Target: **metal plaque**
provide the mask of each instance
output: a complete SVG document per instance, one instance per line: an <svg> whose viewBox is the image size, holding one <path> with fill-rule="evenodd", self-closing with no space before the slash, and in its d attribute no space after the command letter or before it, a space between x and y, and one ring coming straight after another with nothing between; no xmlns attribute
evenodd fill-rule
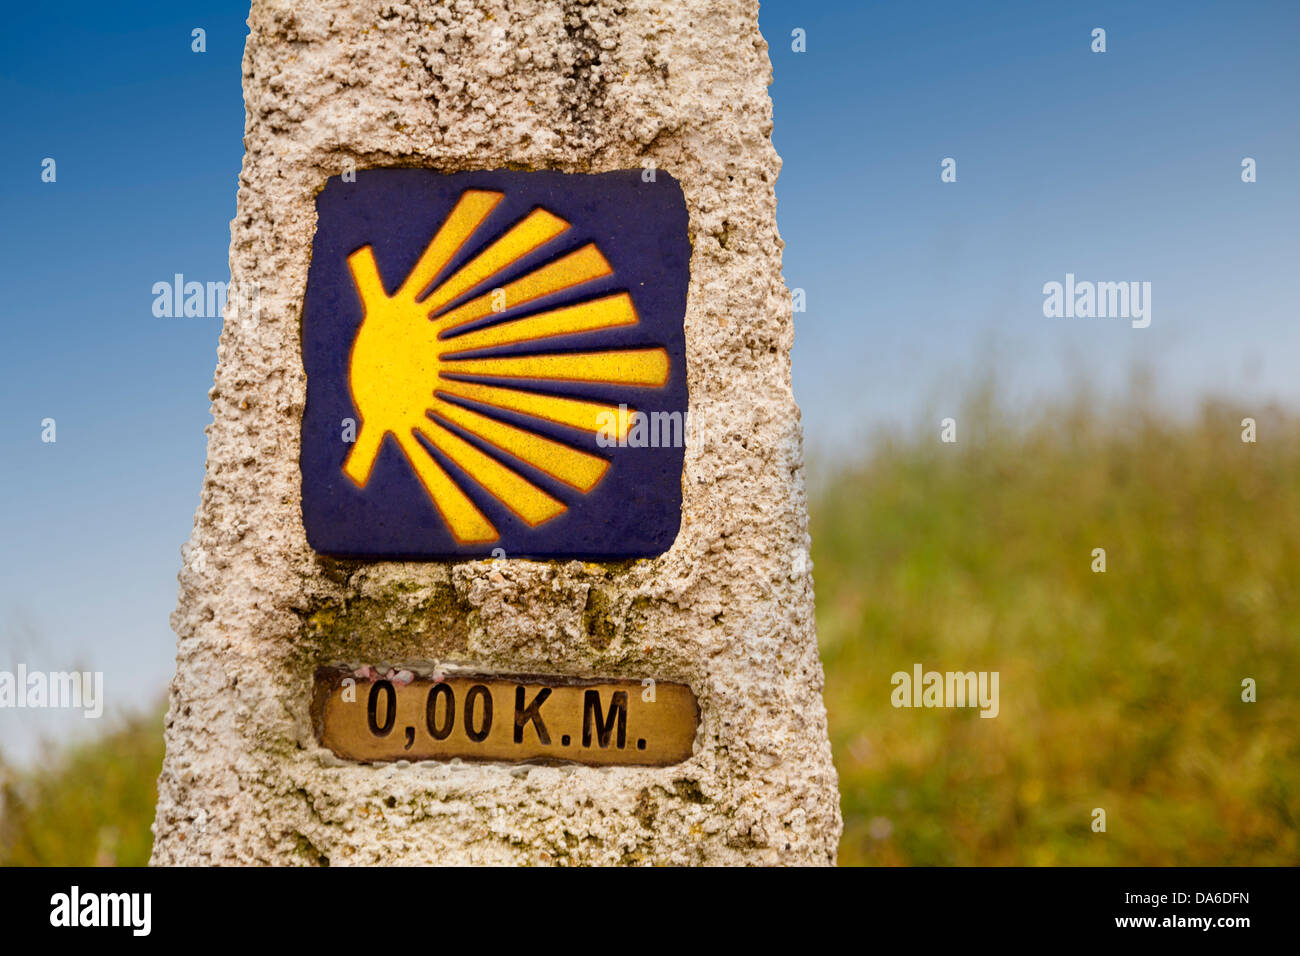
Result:
<svg viewBox="0 0 1300 956"><path fill-rule="evenodd" d="M461 758L471 760L570 762L598 765L669 765L691 757L700 714L695 696L685 684L648 681L586 681L558 678L458 675L428 678L401 672L392 678L361 677L337 670L318 671L312 713L319 742L338 756L364 762Z"/></svg>

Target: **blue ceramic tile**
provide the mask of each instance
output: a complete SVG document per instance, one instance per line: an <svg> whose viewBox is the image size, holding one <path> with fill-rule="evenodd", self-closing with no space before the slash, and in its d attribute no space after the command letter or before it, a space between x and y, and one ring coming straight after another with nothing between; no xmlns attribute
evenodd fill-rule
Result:
<svg viewBox="0 0 1300 956"><path fill-rule="evenodd" d="M685 203L679 183L661 171L648 183L639 170L592 175L507 171L444 174L421 169L381 169L330 180L317 199L318 220L302 318L302 351L308 383L301 452L303 518L309 542L320 554L371 559L458 559L487 556L616 559L659 555L671 545L679 528L687 401L683 327L690 260Z"/></svg>

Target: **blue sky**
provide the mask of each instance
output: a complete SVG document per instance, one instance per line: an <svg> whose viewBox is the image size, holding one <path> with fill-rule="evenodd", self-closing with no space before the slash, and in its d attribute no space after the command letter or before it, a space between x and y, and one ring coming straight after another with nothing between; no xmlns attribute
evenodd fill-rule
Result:
<svg viewBox="0 0 1300 956"><path fill-rule="evenodd" d="M809 311L796 324L795 383L814 444L851 443L871 424L913 424L923 407L948 412L981 363L993 362L1015 404L1025 406L1080 374L1106 392L1123 385L1135 364L1150 369L1175 411L1203 393L1296 399L1300 336L1295 319L1300 290L1300 185L1292 172L1300 155L1300 125L1290 104L1300 89L1295 43L1300 37L1300 7L1287 3L1039 4L861 4L848 14L833 4L766 4L761 20L774 60L775 142L786 163L777 187L787 283L807 289ZM1139 331L1118 320L1044 320L1042 286L1071 272L1081 279L1151 281L1153 324ZM938 165L945 156L957 159L958 182L941 184ZM807 53L791 53L789 34L796 25L808 33ZM1092 28L1107 29L1107 53L1090 52ZM1241 159L1257 160L1258 182L1241 183Z"/></svg>
<svg viewBox="0 0 1300 956"><path fill-rule="evenodd" d="M1083 375L1104 393L1120 390L1135 364L1150 368L1175 411L1208 393L1298 405L1300 242L1298 5L1288 3L925 4L769 2L759 15L774 64L775 142L785 162L777 187L787 283L807 290L808 311L797 317L794 377L811 444L853 455L870 427L927 425L956 409L963 385L992 363L1013 403L1025 408ZM166 685L174 660L175 575L199 495L219 320L154 318L151 285L178 272L193 280L224 280L244 128L240 86L244 4L73 4L54 15L27 5L10 10L0 44L5 143L0 153L0 208L4 209L0 440L6 450L0 530L0 667L105 670L111 708L149 701ZM1081 279L1152 282L1152 327L1138 331L1119 319L1044 319L1042 285L1069 272ZM0 749L30 755L35 734L87 723L29 711L0 711ZM1242 184L1239 163L1248 155L1258 163L1258 183ZM942 158L957 159L957 183L940 183ZM1090 52L1092 28L1107 29L1107 53ZM207 53L190 52L190 30L206 29ZM43 418L57 420L57 443L39 441ZM40 182L44 157L57 161L57 183ZM790 50L794 28L806 30L807 51Z"/></svg>

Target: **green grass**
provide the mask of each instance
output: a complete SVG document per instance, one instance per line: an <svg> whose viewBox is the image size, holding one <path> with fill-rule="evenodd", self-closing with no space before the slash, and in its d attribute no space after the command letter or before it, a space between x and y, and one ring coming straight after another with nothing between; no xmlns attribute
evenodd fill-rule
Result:
<svg viewBox="0 0 1300 956"><path fill-rule="evenodd" d="M150 855L157 779L163 758L162 714L133 717L104 732L103 737L54 751L52 759L26 772L0 766L0 866L65 866L145 865Z"/></svg>
<svg viewBox="0 0 1300 956"><path fill-rule="evenodd" d="M1193 421L1181 424L1147 410L1140 400L1103 412L1086 396L1016 423L985 390L958 417L958 444L941 444L937 432L878 442L863 462L826 471L812 500L813 546L826 696L846 824L840 861L849 864L1300 864L1300 640L1300 422L1279 412L1207 405ZM161 721L139 718L93 743L72 748L32 772L3 771L0 864L145 863L161 749ZM918 663L938 671L995 670L1000 674L1000 716L981 720L973 710L893 709L890 675ZM1250 413L1259 420L1259 442L1242 444L1240 420ZM1106 548L1107 573L1092 573L1092 548ZM1256 704L1239 699L1245 676L1259 684ZM1107 832L1091 832L1092 809L1107 812Z"/></svg>
<svg viewBox="0 0 1300 956"><path fill-rule="evenodd" d="M846 864L1294 865L1300 861L1300 701L1300 423L1281 414L1206 405L1194 423L1178 425L1139 408L1098 413L1082 398L1014 426L986 393L958 417L958 444L940 444L937 423L932 435L882 442L865 463L837 474L814 500L812 537L826 696L845 819L840 861ZM920 662L930 671L999 671L1001 715L981 720L973 710L893 708L890 675ZM1259 443L1243 444L1240 421L1249 413L1259 420ZM1091 812L1099 806L1107 813L1107 832L1093 833ZM1106 548L1107 572L1092 572L1092 548ZM1258 702L1241 702L1244 677L1257 681Z"/></svg>

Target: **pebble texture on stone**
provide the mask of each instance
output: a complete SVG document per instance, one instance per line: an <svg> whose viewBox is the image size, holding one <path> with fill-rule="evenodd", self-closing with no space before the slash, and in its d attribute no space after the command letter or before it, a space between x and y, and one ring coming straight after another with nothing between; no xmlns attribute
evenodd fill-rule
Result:
<svg viewBox="0 0 1300 956"><path fill-rule="evenodd" d="M177 672L171 688L153 855L154 864L832 864L841 828L814 629L799 415L790 388L791 304L782 276L773 187L781 163L771 142L770 64L752 0L583 2L572 0L465 0L384 4L255 0L245 55L246 149L231 240L232 301L256 286L259 309L229 308L220 342L203 494L180 578ZM581 172L644 168L651 163L681 181L690 215L691 277L685 326L691 410L706 437L685 453L682 528L674 546L660 558L610 565L573 562L367 563L322 559L307 546L300 512L299 433L305 393L299 326L319 188L344 169L412 165L441 170L531 168ZM703 721L691 760L659 769L426 762L369 766L345 763L317 745L308 713L315 667L336 664L633 678L687 681L699 696Z"/></svg>

